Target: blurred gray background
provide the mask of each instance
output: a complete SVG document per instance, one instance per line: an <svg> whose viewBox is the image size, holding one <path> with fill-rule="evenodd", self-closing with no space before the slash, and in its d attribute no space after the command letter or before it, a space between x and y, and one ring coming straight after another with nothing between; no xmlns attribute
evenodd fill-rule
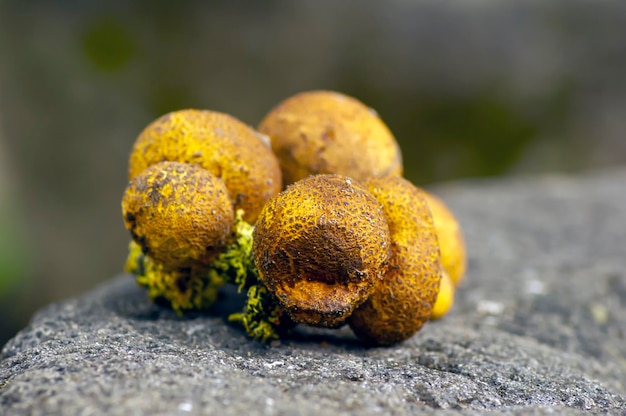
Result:
<svg viewBox="0 0 626 416"><path fill-rule="evenodd" d="M0 1L0 346L27 322L34 310L48 303L82 293L121 271L129 238L121 222L120 201L126 182L127 157L135 137L151 120L168 111L194 106L227 112L254 126L281 99L305 89L333 89L355 96L376 109L395 134L403 149L407 178L423 185L461 178L543 172L570 172L626 164L626 1L490 1L482 0L448 1L395 0L222 2L202 1Z"/></svg>

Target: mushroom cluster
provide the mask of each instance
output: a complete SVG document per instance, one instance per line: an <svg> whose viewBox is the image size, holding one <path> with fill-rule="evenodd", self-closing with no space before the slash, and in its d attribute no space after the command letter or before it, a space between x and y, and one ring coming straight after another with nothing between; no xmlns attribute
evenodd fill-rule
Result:
<svg viewBox="0 0 626 416"><path fill-rule="evenodd" d="M290 97L271 110L255 129L226 114L205 110L181 110L166 115L149 124L136 140L129 160L129 182L121 202L124 222L132 237L126 266L155 302L169 306L179 314L209 308L217 299L220 286L231 282L248 295L241 312L230 315L229 320L240 323L250 337L265 342L282 337L297 324L331 328L348 325L359 338L372 345L392 345L413 336L426 321L444 316L453 304L454 291L465 273L466 261L465 247L459 223L443 201L410 183L402 174L402 155L396 140L377 113L354 98L332 91L311 91Z"/></svg>

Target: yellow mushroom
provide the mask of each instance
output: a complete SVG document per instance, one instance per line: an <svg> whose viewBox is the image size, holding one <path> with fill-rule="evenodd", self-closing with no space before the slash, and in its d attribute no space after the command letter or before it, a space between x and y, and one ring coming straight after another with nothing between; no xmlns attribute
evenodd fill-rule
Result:
<svg viewBox="0 0 626 416"><path fill-rule="evenodd" d="M285 186L313 174L340 174L360 181L370 178L389 174L402 175L402 158L400 149L393 135L375 111L354 98L333 91L311 91L297 94L285 100L267 114L258 127L259 131L270 137L272 147L280 162Z"/></svg>
<svg viewBox="0 0 626 416"><path fill-rule="evenodd" d="M438 319L444 316L452 307L454 303L455 288L454 283L445 269L443 269L440 287L435 304L431 313L431 319Z"/></svg>
<svg viewBox="0 0 626 416"><path fill-rule="evenodd" d="M364 182L364 186L381 204L390 229L391 247L390 263L383 281L365 303L356 309L348 321L350 326L358 337L370 343L380 345L389 345L405 340L417 332L430 317L439 289L441 276L440 255L439 248L431 214L423 192L401 177L388 176L383 178L374 178Z"/></svg>
<svg viewBox="0 0 626 416"><path fill-rule="evenodd" d="M234 218L233 208L224 182L206 170L194 165L175 162L160 162L149 167L134 177L127 186L122 201L122 209L125 226L129 230L134 241L141 247L144 254L171 270L185 268L200 268L208 266L215 257L228 245Z"/></svg>
<svg viewBox="0 0 626 416"><path fill-rule="evenodd" d="M454 285L457 287L464 277L467 263L465 243L461 227L459 223L452 212L442 200L433 194L425 193L425 196L431 211L441 251L442 266L447 272Z"/></svg>
<svg viewBox="0 0 626 416"><path fill-rule="evenodd" d="M347 177L336 175L318 175L306 178L291 185L266 205L260 215L253 234L253 251L261 282L265 285L295 322L316 326L339 327L353 311L371 295L384 276L389 258L389 229L380 203L360 185Z"/></svg>
<svg viewBox="0 0 626 416"><path fill-rule="evenodd" d="M131 153L129 163L129 179L134 178L150 166L161 161L174 161L195 164L207 170L224 181L235 210L244 209L244 220L253 224L264 203L282 189L282 180L278 161L266 142L267 138L235 118L226 114L207 110L186 109L177 111L164 115L147 126L137 138Z"/></svg>

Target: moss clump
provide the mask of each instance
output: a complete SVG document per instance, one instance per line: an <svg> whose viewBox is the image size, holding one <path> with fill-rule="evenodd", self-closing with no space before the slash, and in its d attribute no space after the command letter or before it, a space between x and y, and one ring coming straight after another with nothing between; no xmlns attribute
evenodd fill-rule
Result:
<svg viewBox="0 0 626 416"><path fill-rule="evenodd" d="M252 243L253 245L253 240L252 236L254 227L243 219L244 215L243 210L237 210L232 237L233 243L212 262L208 270L208 274L216 279L221 278L238 286L240 290L258 282L258 273L254 264Z"/></svg>
<svg viewBox="0 0 626 416"><path fill-rule="evenodd" d="M139 285L147 288L149 297L154 300L169 306L179 314L187 311L206 310L217 300L218 289L226 283L231 282L241 285L250 280L249 276L254 275L252 253L252 227L242 219L243 213L240 209L237 214L232 237L233 242L206 267L198 268L170 268L146 255L137 243L131 241L125 268L128 272L135 274Z"/></svg>
<svg viewBox="0 0 626 416"><path fill-rule="evenodd" d="M214 273L207 273L203 270L179 269L168 269L144 254L138 244L132 241L129 247L129 253L126 263L126 270L136 275L137 284L147 289L149 298L160 304L170 306L179 316L188 311L207 310L218 298L218 289L226 283L224 276Z"/></svg>
<svg viewBox="0 0 626 416"><path fill-rule="evenodd" d="M259 283L250 286L247 291L247 298L246 303L242 312L229 315L229 321L241 323L249 337L265 343L272 340L277 340L295 325L274 297L263 284Z"/></svg>
<svg viewBox="0 0 626 416"><path fill-rule="evenodd" d="M278 339L294 325L275 299L259 281L257 268L254 263L252 244L252 235L254 227L243 220L243 211L238 209L233 232L233 243L223 252L216 257L206 269L198 270L185 269L177 270L169 270L143 253L141 247L133 241L129 244L129 252L125 267L126 271L136 275L137 283L148 290L149 297L154 301L170 307L179 315L192 311L199 311L209 309L217 299L219 289L228 282L237 285L240 291L247 290L247 300L241 312L233 314L229 317L230 322L240 322L249 336L262 342Z"/></svg>
<svg viewBox="0 0 626 416"><path fill-rule="evenodd" d="M243 220L243 211L238 209L233 230L232 243L207 266L203 268L192 268L172 269L146 255L138 244L134 242L130 242L128 257L126 261L126 271L136 275L137 283L147 289L150 299L169 306L179 314L189 311L205 310L211 307L217 299L219 288L228 283L233 283L243 288L256 282L256 270L252 256L252 226Z"/></svg>

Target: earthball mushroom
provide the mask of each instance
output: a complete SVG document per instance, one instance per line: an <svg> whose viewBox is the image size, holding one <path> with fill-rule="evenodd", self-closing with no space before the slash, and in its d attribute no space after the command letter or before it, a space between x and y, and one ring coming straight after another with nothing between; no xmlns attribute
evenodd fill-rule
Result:
<svg viewBox="0 0 626 416"><path fill-rule="evenodd" d="M229 239L234 219L233 207L224 182L206 170L196 165L167 161L152 165L130 180L122 199L122 210L125 226L130 232L133 239L142 249L143 253L170 269L206 267L230 243Z"/></svg>
<svg viewBox="0 0 626 416"><path fill-rule="evenodd" d="M295 322L314 326L331 327L340 326L352 312L372 294L385 275L390 252L390 233L381 204L361 185L348 177L337 175L316 175L296 182L268 202L259 215L253 235L253 252L261 281Z"/></svg>
<svg viewBox="0 0 626 416"><path fill-rule="evenodd" d="M447 272L453 284L457 287L464 277L467 264L466 248L464 238L460 224L452 212L443 200L431 193L425 192L424 195L428 203L433 218L434 224L440 247L442 266Z"/></svg>
<svg viewBox="0 0 626 416"><path fill-rule="evenodd" d="M264 136L232 116L222 113L208 110L186 109L168 113L149 124L140 134L134 144L129 161L129 179L135 178L151 165L164 161L173 161L198 165L224 181L235 210L244 209L244 220L253 224L264 203L282 189L281 173L278 161L269 146L268 139Z"/></svg>
<svg viewBox="0 0 626 416"><path fill-rule="evenodd" d="M348 320L349 325L359 338L376 345L391 345L404 340L416 333L430 317L440 286L441 272L439 247L431 214L423 192L404 178L392 176L382 178L373 178L363 183L365 187L381 204L390 230L391 246L390 264L382 282L364 304L355 310Z"/></svg>
<svg viewBox="0 0 626 416"><path fill-rule="evenodd" d="M440 287L435 303L432 310L430 319L433 320L439 319L446 315L452 307L454 303L455 291L454 283L445 269L442 268L442 275Z"/></svg>
<svg viewBox="0 0 626 416"><path fill-rule="evenodd" d="M391 132L375 111L356 99L340 93L331 91L312 91L300 93L286 99L268 113L258 126L258 130L270 137L272 149L279 159L285 186L313 174L338 174L353 178L358 181L389 174L400 175L402 171L402 158L400 148Z"/></svg>

